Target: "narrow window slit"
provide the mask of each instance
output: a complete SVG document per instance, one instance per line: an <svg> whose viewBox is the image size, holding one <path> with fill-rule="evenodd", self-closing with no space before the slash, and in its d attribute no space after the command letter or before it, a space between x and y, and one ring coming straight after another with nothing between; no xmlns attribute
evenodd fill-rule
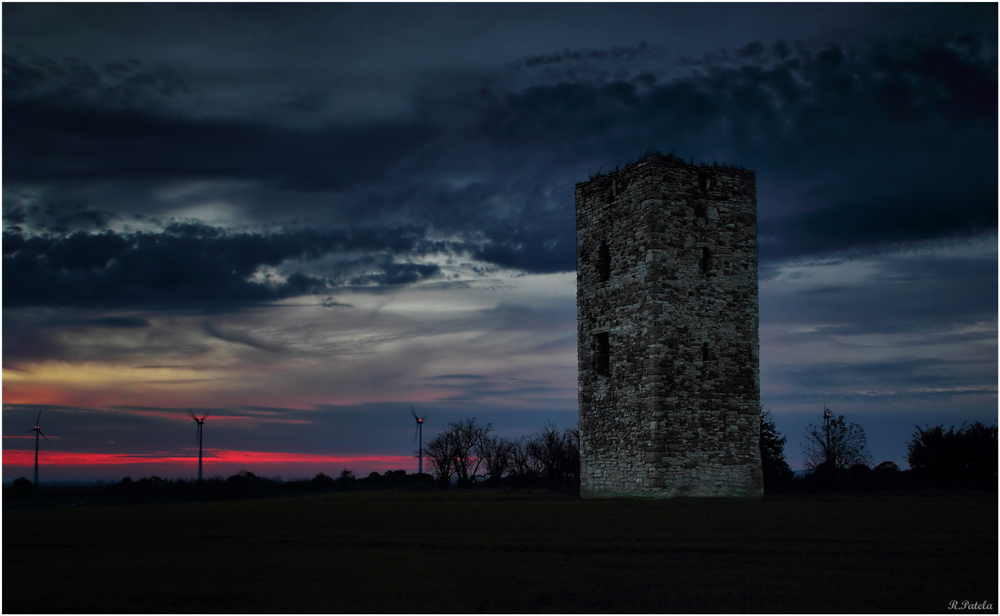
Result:
<svg viewBox="0 0 1000 616"><path fill-rule="evenodd" d="M606 282L610 277L610 273L611 269L610 264L610 252L609 247L606 241L602 241L599 248L598 261L598 267L600 279L601 282Z"/></svg>
<svg viewBox="0 0 1000 616"><path fill-rule="evenodd" d="M610 376L610 351L609 334L605 332L595 334L595 369L598 374L602 376Z"/></svg>

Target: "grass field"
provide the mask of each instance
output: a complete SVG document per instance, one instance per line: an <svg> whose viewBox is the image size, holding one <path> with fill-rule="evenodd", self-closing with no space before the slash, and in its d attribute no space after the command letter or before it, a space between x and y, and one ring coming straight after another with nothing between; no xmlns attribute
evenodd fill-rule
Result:
<svg viewBox="0 0 1000 616"><path fill-rule="evenodd" d="M659 501L587 501L567 496L452 491L377 491L200 503L9 510L3 516L3 612L409 612L946 612L950 601L989 602L997 612L997 494L924 496L804 497L758 501L702 499Z"/></svg>

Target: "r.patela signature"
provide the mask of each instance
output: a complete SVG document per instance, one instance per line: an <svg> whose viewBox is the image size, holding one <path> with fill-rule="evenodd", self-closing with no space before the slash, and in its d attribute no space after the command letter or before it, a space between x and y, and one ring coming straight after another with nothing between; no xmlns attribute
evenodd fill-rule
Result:
<svg viewBox="0 0 1000 616"><path fill-rule="evenodd" d="M987 602L971 602L967 600L960 601L952 600L949 604L949 610L993 610L992 604Z"/></svg>

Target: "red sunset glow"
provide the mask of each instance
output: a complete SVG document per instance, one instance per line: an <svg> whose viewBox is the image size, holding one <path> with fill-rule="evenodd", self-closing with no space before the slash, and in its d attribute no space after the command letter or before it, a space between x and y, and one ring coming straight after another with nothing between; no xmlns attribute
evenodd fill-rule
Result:
<svg viewBox="0 0 1000 616"><path fill-rule="evenodd" d="M407 456L342 456L279 452L261 452L205 449L204 454L205 474L208 478L215 475L228 476L246 468L261 476L310 477L322 472L332 476L347 468L360 477L374 471L382 473L389 470L408 469L414 465L414 458ZM63 478L77 478L87 476L88 467L102 467L104 475L133 475L137 477L155 475L168 478L193 476L196 472L197 450L192 455L184 456L166 452L146 454L123 454L45 451L40 454L41 475ZM4 476L30 475L34 464L34 450L4 450L3 455Z"/></svg>

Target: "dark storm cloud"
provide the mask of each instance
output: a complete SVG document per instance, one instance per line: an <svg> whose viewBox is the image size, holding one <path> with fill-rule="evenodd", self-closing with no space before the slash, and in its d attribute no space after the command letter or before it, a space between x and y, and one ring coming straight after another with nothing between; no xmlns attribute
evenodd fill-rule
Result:
<svg viewBox="0 0 1000 616"><path fill-rule="evenodd" d="M644 41L635 46L615 47L608 49L572 50L567 49L561 52L549 54L532 55L525 58L515 64L528 67L568 62L593 61L604 62L608 61L621 62L633 62L648 50L648 44Z"/></svg>
<svg viewBox="0 0 1000 616"><path fill-rule="evenodd" d="M818 52L800 49L789 57L786 43L775 44L770 62L749 62L730 67L716 61L660 84L653 75L601 83L571 82L537 85L507 95L494 96L480 127L484 134L499 142L547 141L553 137L579 140L652 130L655 136L681 138L713 128L723 128L735 149L758 148L766 144L778 147L777 155L787 159L799 151L813 153L849 147L866 137L860 130L884 125L892 136L896 130L922 126L933 129L936 121L955 123L950 127L994 124L997 89L996 60L976 37L958 37L947 39L895 39L858 50L830 46ZM815 137L831 139L813 143Z"/></svg>
<svg viewBox="0 0 1000 616"><path fill-rule="evenodd" d="M382 259L379 265L380 272L356 277L350 280L350 285L363 286L369 285L388 286L406 285L437 276L440 272L440 267L434 264L395 263L388 259Z"/></svg>
<svg viewBox="0 0 1000 616"><path fill-rule="evenodd" d="M767 49L759 43L742 48L733 59L699 65L683 75L662 80L649 74L627 80L575 81L536 85L508 93L486 92L479 130L497 146L559 144L569 157L598 158L617 154L619 162L651 145L676 148L679 155L699 161L740 161L758 171L762 258L773 258L902 240L917 240L996 228L997 66L995 53L974 36L896 38L857 48L792 49L780 42ZM797 185L809 185L795 198L787 192Z"/></svg>
<svg viewBox="0 0 1000 616"><path fill-rule="evenodd" d="M527 212L523 219L487 231L488 242L474 253L475 258L504 268L517 269L533 273L548 273L572 271L576 269L575 225L570 216L566 216L568 209L561 212L553 212L551 216L545 216L546 220L532 220ZM569 219L559 221L559 217Z"/></svg>
<svg viewBox="0 0 1000 616"><path fill-rule="evenodd" d="M133 59L108 64L100 70L78 60L70 59L60 61L35 54L20 56L3 54L3 82L5 102L46 102L62 107L101 106L114 109L160 107L169 99L190 91L182 76L177 72L165 66L147 67Z"/></svg>
<svg viewBox="0 0 1000 616"><path fill-rule="evenodd" d="M157 306L166 308L195 306L223 308L323 292L331 285L341 283L350 272L331 271L330 277L316 277L293 270L281 281L266 274L257 279L253 278L263 266L277 267L289 261L317 260L327 255L351 251L388 253L369 264L371 273L351 278L352 284L400 285L431 277L439 271L438 266L393 261L392 254L431 254L451 250L453 243L424 241L422 229L412 227L357 229L351 232L302 230L271 234L235 232L200 224L173 224L161 233L138 232L124 235L110 231L94 234L78 232L68 236L45 235L25 237L17 233L3 233L4 306Z"/></svg>
<svg viewBox="0 0 1000 616"><path fill-rule="evenodd" d="M4 55L4 179L37 182L52 180L126 180L134 178L250 178L300 190L327 190L380 178L389 165L433 138L434 130L416 125L377 125L358 128L331 127L308 130L286 128L245 121L194 118L172 113L148 102L146 88L163 81L154 75L137 84L126 83L109 94L101 89L102 77L94 70L74 62L72 68L40 69L20 59ZM152 94L165 95L160 87L152 87Z"/></svg>
<svg viewBox="0 0 1000 616"><path fill-rule="evenodd" d="M510 64L506 72L428 77L411 101L414 111L403 121L290 128L266 116L202 117L175 103L198 87L179 70L124 61L96 69L80 61L55 61L31 54L4 55L4 175L11 187L120 181L155 183L193 179L236 180L251 184L253 197L227 199L254 215L249 224L305 220L351 231L257 233L187 232L176 224L163 233L91 233L93 238L21 235L27 225L57 234L104 229L119 216L99 203L68 200L31 206L5 201L5 269L10 266L8 306L98 301L99 296L123 302L267 301L317 292L329 285L400 286L439 276L439 265L411 262L410 256L465 254L486 265L538 274L575 270L572 184L593 170L632 158L652 145L698 162L735 161L757 170L762 261L905 241L975 233L996 228L996 53L975 36L895 37L866 44L813 47L800 43L744 43L733 51L668 60L661 49L638 45L531 55ZM356 253L323 271L289 271L283 282L249 279L259 268L349 251ZM330 90L315 84L283 99L290 116L322 106ZM359 224L396 238L331 246L358 233ZM613 76L638 58L661 66L629 76ZM569 67L552 83L551 66ZM426 239L435 233L453 238L447 242ZM541 81L523 87L532 74Z"/></svg>
<svg viewBox="0 0 1000 616"><path fill-rule="evenodd" d="M23 207L10 202L4 206L3 218L4 228L14 232L19 232L23 230L20 225L30 222L33 227L44 229L52 233L65 234L75 231L98 231L106 229L110 222L118 218L114 212L91 209L84 203L49 202L44 209L37 206Z"/></svg>
<svg viewBox="0 0 1000 616"><path fill-rule="evenodd" d="M989 171L985 170L975 178L969 177L969 170L950 162L943 162L939 171L945 177L956 178L957 182L914 182L911 174L890 171L896 177L882 183L879 178L861 174L869 190L866 195L857 190L835 189L827 199L831 201L841 195L839 202L768 225L767 237L761 239L761 251L773 258L816 252L833 251L847 247L871 247L900 241L934 239L941 237L971 235L998 228L997 208L989 203L997 194L990 195L988 189ZM979 163L970 161L973 166L980 167ZM992 174L995 188L996 171Z"/></svg>

